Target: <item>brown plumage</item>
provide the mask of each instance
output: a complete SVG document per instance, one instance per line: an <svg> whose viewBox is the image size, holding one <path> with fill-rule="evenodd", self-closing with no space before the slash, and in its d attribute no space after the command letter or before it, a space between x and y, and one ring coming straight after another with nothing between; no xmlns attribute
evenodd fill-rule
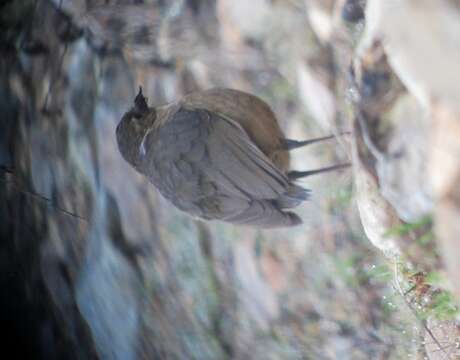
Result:
<svg viewBox="0 0 460 360"><path fill-rule="evenodd" d="M293 226L303 222L296 214L287 210L296 207L308 198L309 191L292 182L297 178L343 167L347 164L306 172L289 171L289 150L318 141L328 139L333 136L304 141L293 141L285 138L273 113L267 104L255 96L236 90L218 88L190 94L175 102L154 108L148 107L140 89L134 107L123 116L116 130L118 145L122 156L138 171L147 177L157 187L161 194L177 207L195 217L208 220L214 219L233 223L265 227L278 227Z"/></svg>

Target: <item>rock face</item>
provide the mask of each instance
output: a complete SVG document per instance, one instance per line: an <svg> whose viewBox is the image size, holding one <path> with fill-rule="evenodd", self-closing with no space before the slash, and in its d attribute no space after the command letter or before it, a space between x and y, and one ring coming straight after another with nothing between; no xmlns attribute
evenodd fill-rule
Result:
<svg viewBox="0 0 460 360"><path fill-rule="evenodd" d="M67 359L344 359L407 358L415 341L399 329L413 328L403 307L397 314L384 299L390 288L382 278L382 259L362 235L361 222L371 242L393 256L408 253L410 235L402 239L387 230L433 212L435 232L455 290L460 290L458 282L459 154L458 103L458 6L452 1L369 1L365 7L362 1L226 1L149 1L139 7L136 1L38 1L8 2L0 7L0 96L0 247L1 323L9 336L3 339L20 358ZM295 169L312 169L348 156L354 160L356 207L349 177L343 175L307 180L305 185L313 190L313 199L302 210L306 226L287 230L266 231L195 221L171 207L145 179L127 165L116 148L115 127L124 112L130 107L139 84L153 105L171 101L189 91L217 86L234 87L257 94L271 104L288 136L298 139L356 128L356 140L338 139L339 146L325 145L294 152ZM426 253L410 258L420 262ZM403 26L412 18L414 27Z"/></svg>
<svg viewBox="0 0 460 360"><path fill-rule="evenodd" d="M366 189L357 180L358 202L364 227L368 236L384 250L390 246L399 256L403 255L419 268L429 271L445 269L450 280L449 288L458 298L451 305L453 309L460 298L460 281L458 226L460 204L458 194L460 163L459 98L459 82L458 69L460 38L457 34L460 26L460 9L455 1L397 1L391 2L369 0L366 7L366 23L363 35L355 53L353 73L358 74L356 110L360 133L356 143L356 179L374 174L374 187L365 196ZM454 359L460 356L458 344L459 332L457 311L456 321L439 322L431 316L427 316L424 353L425 358L435 359L442 358ZM434 232L428 237L436 239L437 249L444 266L429 264L430 251L414 251L414 243L419 243L422 235L413 232L428 216L433 218ZM384 86L373 86L377 90L368 97L365 84L372 77ZM391 230L404 228L412 230L400 232ZM450 335L453 343L446 348L441 343L450 343ZM395 77L401 82L402 89L394 81ZM378 206L369 205L373 200ZM381 62L386 63L382 69Z"/></svg>
<svg viewBox="0 0 460 360"><path fill-rule="evenodd" d="M381 41L381 47L389 66L389 71L396 75L404 85L407 95L398 96L389 106L366 112L379 119L374 128L387 128L384 153L375 166L382 194L393 207L402 221L413 222L425 214L434 213L437 238L457 293L459 294L458 250L456 220L460 206L456 195L460 170L459 143L459 79L458 72L460 39L457 35L460 28L460 14L458 6L454 1L442 1L435 3L428 1L403 1L385 2L376 0L367 2L366 27L360 44L357 50L357 68L366 70L369 66L368 57L376 43ZM411 19L411 27L406 26L407 19ZM378 95L385 96L391 91Z"/></svg>

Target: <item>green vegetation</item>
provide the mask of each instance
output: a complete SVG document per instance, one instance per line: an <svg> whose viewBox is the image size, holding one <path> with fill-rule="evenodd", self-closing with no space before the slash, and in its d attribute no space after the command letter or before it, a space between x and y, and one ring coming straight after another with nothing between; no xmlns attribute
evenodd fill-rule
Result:
<svg viewBox="0 0 460 360"><path fill-rule="evenodd" d="M432 233L431 230L433 224L432 215L426 215L419 220L413 223L403 223L392 228L388 230L384 235L388 237L393 236L404 236L414 231L424 229L427 227L431 228L426 232Z"/></svg>

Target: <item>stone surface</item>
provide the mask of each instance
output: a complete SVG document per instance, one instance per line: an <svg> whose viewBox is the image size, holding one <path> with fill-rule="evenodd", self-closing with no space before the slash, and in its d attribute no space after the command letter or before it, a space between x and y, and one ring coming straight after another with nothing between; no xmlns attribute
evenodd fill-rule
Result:
<svg viewBox="0 0 460 360"><path fill-rule="evenodd" d="M360 61L358 69L369 68L369 51L380 41L391 72L398 77L409 94L395 98L388 107L374 108L370 114L378 120L370 131L384 139L384 155L377 159L375 170L378 175L382 195L391 203L401 219L407 222L415 222L425 214L433 213L437 240L456 292L459 293L459 282L457 226L460 206L457 194L460 164L459 147L460 132L458 127L459 81L458 67L460 39L457 35L460 22L460 11L455 1L388 1L371 0L366 5L366 27L356 53ZM407 19L411 20L411 26L407 27ZM389 97L382 93L381 98Z"/></svg>
<svg viewBox="0 0 460 360"><path fill-rule="evenodd" d="M414 222L433 211L433 194L431 183L426 180L430 177L428 163L429 149L427 145L430 140L430 120L428 115L413 96L403 94L385 116L383 120L391 129L391 134L386 148L387 158L383 161L379 161L376 167L382 194L393 206L402 220L406 222Z"/></svg>

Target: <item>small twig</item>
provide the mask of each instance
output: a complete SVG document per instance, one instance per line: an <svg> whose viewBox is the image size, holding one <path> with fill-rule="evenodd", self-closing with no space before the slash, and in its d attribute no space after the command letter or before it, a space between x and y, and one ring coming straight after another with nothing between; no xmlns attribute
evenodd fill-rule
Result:
<svg viewBox="0 0 460 360"><path fill-rule="evenodd" d="M67 210L55 204L54 204L52 200L38 193L20 188L14 181L9 181L5 179L0 179L0 181L1 181L7 184L11 184L14 189L19 192L23 194L34 198L38 200L46 203L51 207L67 215L78 219L87 223L89 223L87 219L77 214Z"/></svg>
<svg viewBox="0 0 460 360"><path fill-rule="evenodd" d="M387 155L379 149L374 143L369 134L370 134L368 126L363 114L361 107L361 95L359 91L359 88L354 71L350 70L348 78L352 92L356 95L351 97L351 100L354 105L356 117L361 130L362 137L365 144L373 156L379 161L383 161L387 159Z"/></svg>
<svg viewBox="0 0 460 360"><path fill-rule="evenodd" d="M413 286L404 292L403 295L404 297L414 290L416 289L417 285L413 285Z"/></svg>
<svg viewBox="0 0 460 360"><path fill-rule="evenodd" d="M368 126L366 121L363 116L362 111L358 106L356 109L356 116L360 127L363 140L366 146L369 150L372 155L380 162L382 162L388 159L388 156L377 147L372 139L371 139Z"/></svg>
<svg viewBox="0 0 460 360"><path fill-rule="evenodd" d="M48 105L49 97L52 91L54 83L52 77L52 75L50 75L51 80L50 83L45 99L42 109L43 112L46 113L48 112L48 108L47 110ZM58 61L58 76L60 72L61 72L64 59L64 57L68 49L68 44L66 43L65 42L63 51ZM57 10L58 11L62 10L61 9L63 0L60 0Z"/></svg>
<svg viewBox="0 0 460 360"><path fill-rule="evenodd" d="M396 261L394 263L395 267L394 268L395 275L394 288L402 297L406 305L412 313L416 319L420 322L425 330L429 335L436 345L438 346L439 350L443 352L446 357L448 356L443 347L428 327L425 320L423 320L419 319L417 311L413 308L412 304L407 300L401 287L398 280L398 273L399 275L398 265Z"/></svg>
<svg viewBox="0 0 460 360"><path fill-rule="evenodd" d="M35 24L36 16L38 5L38 0L34 0L34 2L31 19L30 20L29 25L26 30L26 35L29 36ZM24 41L20 41L23 43L24 43Z"/></svg>
<svg viewBox="0 0 460 360"><path fill-rule="evenodd" d="M48 108L48 103L49 97L52 91L54 83L51 78L49 87L47 92L42 110L44 113L48 112L47 106ZM63 52L60 57L58 64L58 72L60 72L61 71L64 58L65 55L67 51L68 47L67 42L64 46L64 48Z"/></svg>

